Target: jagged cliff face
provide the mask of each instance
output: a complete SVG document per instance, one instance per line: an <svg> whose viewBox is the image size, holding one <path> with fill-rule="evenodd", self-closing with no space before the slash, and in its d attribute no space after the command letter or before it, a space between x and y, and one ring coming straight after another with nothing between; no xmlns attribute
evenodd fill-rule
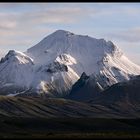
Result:
<svg viewBox="0 0 140 140"><path fill-rule="evenodd" d="M140 74L140 67L131 62L122 52L119 48L114 45L111 41L106 41L103 39L96 39L88 36L76 35L67 31L58 30L45 38L36 45L27 50L24 54L16 51L11 51L1 60L0 65L0 87L2 88L6 87L8 89L9 87L18 85L18 87L26 89L30 89L38 93L45 93L49 96L64 96L69 93L73 84L78 80L83 72L84 72L91 77L90 80L97 78L100 82L101 86L104 88L111 85L121 81L128 80L132 76Z"/></svg>

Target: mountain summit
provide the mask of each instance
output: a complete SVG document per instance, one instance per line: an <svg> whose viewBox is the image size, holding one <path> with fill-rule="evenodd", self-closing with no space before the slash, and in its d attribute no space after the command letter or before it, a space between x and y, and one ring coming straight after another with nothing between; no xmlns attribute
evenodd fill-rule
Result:
<svg viewBox="0 0 140 140"><path fill-rule="evenodd" d="M92 77L99 77L101 81L105 82L100 86L104 87L109 86L116 83L130 79L132 76L140 74L140 67L132 62L125 56L121 50L110 41L106 41L103 39L96 39L89 36L77 35L68 31L58 30L46 37L37 44L29 49L24 53L17 53L15 57L18 58L20 57L20 62L27 62L22 64L17 61L12 62L14 53L12 56L7 54L1 61L0 64L0 77L2 77L0 80L0 88L3 89L5 87L14 85L14 88L18 84L18 88L31 89L38 93L44 93L49 96L63 96L69 93L73 84L78 80L83 72Z"/></svg>

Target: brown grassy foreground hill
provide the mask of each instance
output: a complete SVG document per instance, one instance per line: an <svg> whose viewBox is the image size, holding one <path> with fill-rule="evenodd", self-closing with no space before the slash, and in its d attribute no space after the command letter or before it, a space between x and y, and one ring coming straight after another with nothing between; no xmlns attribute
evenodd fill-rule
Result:
<svg viewBox="0 0 140 140"><path fill-rule="evenodd" d="M123 115L119 110L115 110L111 108L96 104L86 103L82 103L70 100L62 99L51 98L47 99L38 97L11 97L1 96L0 99L0 138L109 138L118 138L116 137L123 138L131 138L140 137L139 133L140 131L140 121L136 115L136 111L134 117L132 114L127 112L125 116L125 109Z"/></svg>
<svg viewBox="0 0 140 140"><path fill-rule="evenodd" d="M138 104L136 109L135 107L134 109L134 105L129 103L125 103L125 105L118 103L120 104L110 104L104 105L92 102L91 103L87 103L75 101L61 98L51 98L31 97L14 97L0 96L0 116L15 117L25 117L23 118L29 117L34 118L38 117L45 118L49 118L68 117L77 117L99 118L139 118L140 114L139 109L140 109Z"/></svg>

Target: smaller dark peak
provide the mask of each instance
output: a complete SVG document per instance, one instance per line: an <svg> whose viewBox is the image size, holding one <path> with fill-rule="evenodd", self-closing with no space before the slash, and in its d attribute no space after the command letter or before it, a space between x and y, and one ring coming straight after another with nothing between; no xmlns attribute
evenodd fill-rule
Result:
<svg viewBox="0 0 140 140"><path fill-rule="evenodd" d="M85 72L83 72L80 78L80 79L85 80L86 80L90 77L88 76L87 75Z"/></svg>
<svg viewBox="0 0 140 140"><path fill-rule="evenodd" d="M73 93L76 93L74 92L81 88L84 87L84 86L87 82L89 78L89 75L88 77L84 71L81 76L77 82L72 86L71 95L73 95Z"/></svg>

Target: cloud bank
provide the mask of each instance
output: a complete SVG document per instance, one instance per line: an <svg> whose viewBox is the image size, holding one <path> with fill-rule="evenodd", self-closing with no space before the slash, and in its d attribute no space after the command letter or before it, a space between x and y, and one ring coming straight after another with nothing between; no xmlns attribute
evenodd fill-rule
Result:
<svg viewBox="0 0 140 140"><path fill-rule="evenodd" d="M57 3L0 3L0 21L1 19L0 26L0 49L3 52L7 52L7 50L14 49L18 50L23 51L37 43L46 36L51 33L58 29L62 29L71 31L80 34L87 34L94 37L99 37L114 41L119 45L126 51L133 53L136 52L131 50L132 46L140 46L140 4L131 3L133 4L119 3L114 4L112 3L66 3L59 4ZM136 50L140 52L140 48Z"/></svg>

